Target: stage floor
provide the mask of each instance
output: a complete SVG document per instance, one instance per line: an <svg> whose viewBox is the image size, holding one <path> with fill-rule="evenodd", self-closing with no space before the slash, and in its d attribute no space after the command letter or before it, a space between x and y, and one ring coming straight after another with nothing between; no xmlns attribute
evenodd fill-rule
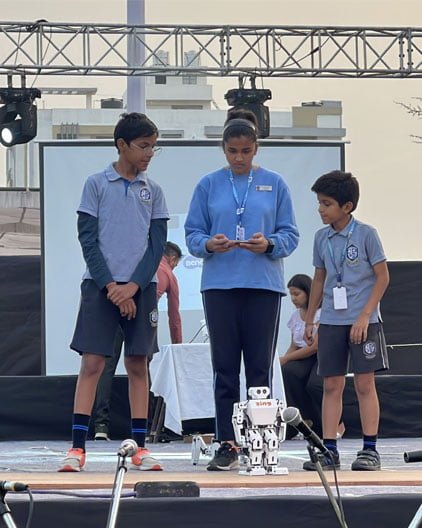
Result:
<svg viewBox="0 0 422 528"><path fill-rule="evenodd" d="M191 461L191 444L176 440L166 444L147 444L153 454L163 462L165 470L161 472L142 472L130 466L124 477L123 487L126 492L139 482L168 481L195 481L200 488L200 496L238 496L270 494L284 494L297 495L306 494L323 495L324 491L317 473L302 471L302 463L309 458L305 441L291 440L283 443L279 454L280 465L288 469L288 475L246 476L239 475L237 471L219 472L207 472L206 467L209 458L201 453L198 464L194 466ZM0 480L17 481L27 484L33 492L49 493L53 496L58 490L91 490L95 493L106 493L112 489L118 458L116 454L122 441L99 442L89 441L87 445L87 461L85 470L79 473L58 473L57 469L69 446L69 442L57 441L20 441L16 442L0 442ZM344 439L339 442L342 467L337 473L341 494L356 496L377 493L422 493L422 463L404 463L403 452L420 450L422 441L415 439L380 439L378 447L382 457L383 471L371 472L351 472L350 466L361 446L361 440ZM333 472L326 472L327 480L333 485Z"/></svg>

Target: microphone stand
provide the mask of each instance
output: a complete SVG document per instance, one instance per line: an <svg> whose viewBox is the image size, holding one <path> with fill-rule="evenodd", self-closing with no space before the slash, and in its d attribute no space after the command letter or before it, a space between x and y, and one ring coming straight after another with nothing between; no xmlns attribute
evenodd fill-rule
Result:
<svg viewBox="0 0 422 528"><path fill-rule="evenodd" d="M8 528L17 528L15 524L11 515L11 512L9 508L5 499L6 492L1 490L0 495L0 515L2 516L5 523Z"/></svg>
<svg viewBox="0 0 422 528"><path fill-rule="evenodd" d="M310 444L307 447L311 460L314 464L324 488L334 511L341 527L344 528L348 528L346 522L333 494L329 484L326 478L314 446Z"/></svg>
<svg viewBox="0 0 422 528"><path fill-rule="evenodd" d="M118 454L118 459L114 483L112 492L111 501L107 523L106 528L115 528L116 522L118 511L120 505L120 501L124 475L127 471L126 460L126 455L124 456Z"/></svg>

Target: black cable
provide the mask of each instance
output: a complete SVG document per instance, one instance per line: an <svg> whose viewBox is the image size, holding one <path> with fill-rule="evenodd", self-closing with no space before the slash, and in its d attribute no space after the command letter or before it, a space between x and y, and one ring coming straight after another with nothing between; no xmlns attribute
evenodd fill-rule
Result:
<svg viewBox="0 0 422 528"><path fill-rule="evenodd" d="M202 329L206 327L206 323L202 324L198 330L189 342L189 343L193 343L193 342L199 334L200 333Z"/></svg>
<svg viewBox="0 0 422 528"><path fill-rule="evenodd" d="M333 455L331 451L328 451L328 453L332 462L333 466L333 470L335 487L337 496L337 501L340 513L342 526L347 526L344 512L342 500L339 487L337 476L337 472L335 467L335 463Z"/></svg>
<svg viewBox="0 0 422 528"><path fill-rule="evenodd" d="M348 528L346 521L341 497L338 483L336 467L335 466L336 462L332 451L328 450L320 454L316 454L314 445L309 442L307 448L311 458L311 460L314 464L329 499L330 503L334 510L336 517L342 528ZM334 479L337 496L337 501L335 498L328 482L323 474L324 470L319 459L327 457L331 463L334 474Z"/></svg>
<svg viewBox="0 0 422 528"><path fill-rule="evenodd" d="M32 490L32 493L39 495L55 495L68 496L82 498L101 498L110 499L112 496L112 494L97 494L81 493L56 490ZM136 492L128 492L126 493L122 493L121 496L123 498L131 498L136 496Z"/></svg>
<svg viewBox="0 0 422 528"><path fill-rule="evenodd" d="M316 52L321 50L329 41L330 39L328 38L318 46L314 48L309 52L302 56L297 59L294 59L291 63L283 65L285 66L283 67L289 67L295 64L300 64L300 62L316 53ZM281 42L281 39L276 39L277 42L278 40L279 46L278 51L285 48ZM290 56L291 58L291 54L289 54Z"/></svg>
<svg viewBox="0 0 422 528"><path fill-rule="evenodd" d="M45 19L40 19L36 21L31 25L26 26L26 30L29 32L32 32L39 29L39 27L40 23L45 22L49 22ZM47 52L49 48L53 37L52 29L50 26L50 33L47 45L43 55L41 58L41 65L44 60L47 54ZM33 87L35 83L39 76L39 72L34 78L31 87Z"/></svg>
<svg viewBox="0 0 422 528"><path fill-rule="evenodd" d="M20 29L18 33L17 46L15 55L14 60L15 65L16 65L18 54L20 48L21 32L22 30Z"/></svg>

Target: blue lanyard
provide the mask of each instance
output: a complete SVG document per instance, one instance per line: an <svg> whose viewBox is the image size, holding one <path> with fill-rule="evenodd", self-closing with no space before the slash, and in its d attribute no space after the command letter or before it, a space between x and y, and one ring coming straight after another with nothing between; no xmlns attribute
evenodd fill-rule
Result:
<svg viewBox="0 0 422 528"><path fill-rule="evenodd" d="M347 248L351 237L355 227L355 220L353 219L350 225L350 227L341 255L340 264L338 268L335 260L333 248L332 243L330 237L328 237L327 242L329 253L334 267L336 272L337 280L337 287L341 287L343 267L345 260Z"/></svg>
<svg viewBox="0 0 422 528"><path fill-rule="evenodd" d="M230 181L232 185L232 192L237 206L236 210L237 220L237 225L240 226L242 225L242 216L245 209L246 204L248 196L250 186L253 179L253 169L251 169L248 178L248 182L246 190L241 205L240 203L237 191L234 182L234 177L230 168Z"/></svg>

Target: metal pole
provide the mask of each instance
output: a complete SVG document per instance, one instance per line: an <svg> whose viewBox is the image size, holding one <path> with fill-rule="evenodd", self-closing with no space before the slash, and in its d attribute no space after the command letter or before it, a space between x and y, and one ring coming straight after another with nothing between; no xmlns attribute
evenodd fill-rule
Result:
<svg viewBox="0 0 422 528"><path fill-rule="evenodd" d="M8 528L17 528L11 515L11 512L5 499L5 493L1 493L0 496L0 515L3 519L4 522Z"/></svg>
<svg viewBox="0 0 422 528"><path fill-rule="evenodd" d="M342 528L348 528L346 521L343 517L342 511L336 501L329 484L324 474L324 471L319 460L313 445L309 444L307 447L311 460L314 464L327 495L339 523Z"/></svg>
<svg viewBox="0 0 422 528"><path fill-rule="evenodd" d="M145 89L145 77L141 75L127 76L127 112L138 112L145 113L146 104ZM127 25L145 25L145 0L127 0ZM128 60L129 66L134 66L143 64L145 57L145 49L133 33L128 39Z"/></svg>
<svg viewBox="0 0 422 528"><path fill-rule="evenodd" d="M126 456L123 457L119 456L118 459L117 471L113 487L112 497L112 501L110 506L108 518L106 528L115 528L119 508L124 476L127 470L126 461Z"/></svg>

